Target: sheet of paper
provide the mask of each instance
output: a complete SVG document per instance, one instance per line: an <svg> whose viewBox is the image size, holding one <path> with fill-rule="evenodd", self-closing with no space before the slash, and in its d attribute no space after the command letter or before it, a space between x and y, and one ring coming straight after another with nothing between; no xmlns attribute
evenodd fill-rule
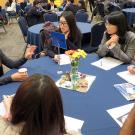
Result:
<svg viewBox="0 0 135 135"><path fill-rule="evenodd" d="M123 64L123 62L119 60L109 57L104 57L99 60L92 63L91 64L95 66L104 70L109 70L113 68L122 64Z"/></svg>
<svg viewBox="0 0 135 135"><path fill-rule="evenodd" d="M129 104L118 107L107 110L107 111L110 115L117 123L121 128L123 124L127 117L129 112L130 112L134 105L134 103L130 103L132 104Z"/></svg>
<svg viewBox="0 0 135 135"><path fill-rule="evenodd" d="M3 116L4 115L6 111L5 112L5 107L2 101L0 104L0 116Z"/></svg>
<svg viewBox="0 0 135 135"><path fill-rule="evenodd" d="M128 71L122 71L124 72L120 72L116 74L118 75L123 79L127 81L127 82L132 84L135 85L135 74L128 73L130 72Z"/></svg>
<svg viewBox="0 0 135 135"><path fill-rule="evenodd" d="M71 62L69 56L65 54L60 54L60 65L64 65L72 63Z"/></svg>
<svg viewBox="0 0 135 135"><path fill-rule="evenodd" d="M68 130L73 131L81 131L81 129L83 125L84 121L74 118L66 116L64 116L65 120L65 126L67 127L64 127Z"/></svg>

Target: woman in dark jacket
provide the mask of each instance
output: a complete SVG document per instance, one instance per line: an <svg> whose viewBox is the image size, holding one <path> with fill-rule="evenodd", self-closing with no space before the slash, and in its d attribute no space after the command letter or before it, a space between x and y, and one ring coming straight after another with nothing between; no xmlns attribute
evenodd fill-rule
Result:
<svg viewBox="0 0 135 135"><path fill-rule="evenodd" d="M59 32L63 33L65 36L67 46L67 50L72 50L70 49L75 50L81 48L81 33L76 24L75 18L72 12L70 11L64 11L61 16L60 18L59 27ZM50 43L49 45L45 44L44 45L43 47L42 45L42 49L44 50L45 55L47 55L53 58L56 58L58 53L57 50L59 50L55 47L53 47ZM64 49L60 49L60 53L62 54L65 53L66 50ZM47 39L44 39L44 35L42 35L42 40L44 41ZM43 45L43 43L41 44Z"/></svg>
<svg viewBox="0 0 135 135"><path fill-rule="evenodd" d="M40 2L38 0L34 0L33 3L33 5L30 9L27 14L27 15L26 19L27 17L28 26L32 26L39 23L43 23L44 22L43 15L45 12L43 8L41 6Z"/></svg>

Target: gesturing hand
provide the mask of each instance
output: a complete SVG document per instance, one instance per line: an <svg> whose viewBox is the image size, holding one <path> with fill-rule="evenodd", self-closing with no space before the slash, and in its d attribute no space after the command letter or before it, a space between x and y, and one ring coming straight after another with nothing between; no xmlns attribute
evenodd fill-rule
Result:
<svg viewBox="0 0 135 135"><path fill-rule="evenodd" d="M32 59L32 54L33 56L35 49L36 51L37 46L33 45L31 45L27 47L25 54L25 58L28 59Z"/></svg>

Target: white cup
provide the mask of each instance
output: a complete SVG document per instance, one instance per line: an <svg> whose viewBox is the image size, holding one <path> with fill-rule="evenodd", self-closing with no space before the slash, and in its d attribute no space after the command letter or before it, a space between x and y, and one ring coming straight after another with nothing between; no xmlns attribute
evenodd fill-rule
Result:
<svg viewBox="0 0 135 135"><path fill-rule="evenodd" d="M27 68L21 68L17 71L22 74L27 74Z"/></svg>

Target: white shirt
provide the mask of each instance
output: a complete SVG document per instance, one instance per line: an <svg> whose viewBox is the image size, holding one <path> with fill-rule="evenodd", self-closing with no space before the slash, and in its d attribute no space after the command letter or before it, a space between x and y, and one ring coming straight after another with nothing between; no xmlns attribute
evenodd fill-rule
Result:
<svg viewBox="0 0 135 135"><path fill-rule="evenodd" d="M16 3L14 2L13 1L10 7L7 7L7 11L15 11L16 13Z"/></svg>

